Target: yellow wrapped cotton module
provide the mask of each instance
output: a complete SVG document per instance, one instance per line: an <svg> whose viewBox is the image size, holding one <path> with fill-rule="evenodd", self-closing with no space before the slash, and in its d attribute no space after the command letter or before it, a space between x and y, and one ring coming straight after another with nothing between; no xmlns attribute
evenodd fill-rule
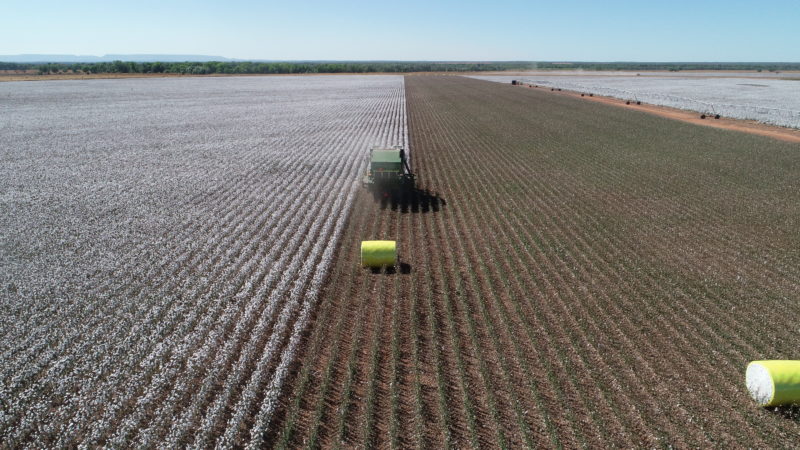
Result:
<svg viewBox="0 0 800 450"><path fill-rule="evenodd" d="M800 404L800 360L764 360L762 361L754 361L749 364L746 371L746 384L751 397L761 406L776 406L794 404Z"/></svg>
<svg viewBox="0 0 800 450"><path fill-rule="evenodd" d="M395 266L397 259L396 241L380 240L375 241L362 241L361 246L361 263L363 267L372 267Z"/></svg>

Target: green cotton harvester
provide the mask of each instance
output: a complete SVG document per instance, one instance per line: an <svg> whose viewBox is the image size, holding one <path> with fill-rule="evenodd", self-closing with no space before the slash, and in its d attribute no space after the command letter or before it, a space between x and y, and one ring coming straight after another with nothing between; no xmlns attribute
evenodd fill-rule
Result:
<svg viewBox="0 0 800 450"><path fill-rule="evenodd" d="M364 186L371 189L385 193L414 188L415 180L409 164L407 154L403 148L398 146L391 148L374 148L370 149L369 160L369 165L363 180Z"/></svg>

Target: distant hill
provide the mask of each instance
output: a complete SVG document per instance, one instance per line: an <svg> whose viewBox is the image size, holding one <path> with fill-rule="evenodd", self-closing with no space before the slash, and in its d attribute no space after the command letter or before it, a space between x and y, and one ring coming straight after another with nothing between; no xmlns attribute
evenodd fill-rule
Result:
<svg viewBox="0 0 800 450"><path fill-rule="evenodd" d="M41 54L20 54L16 55L0 55L0 62L35 63L84 63L109 62L117 60L137 62L179 62L236 61L238 60L219 56L199 55L152 54L112 54L101 56L85 55Z"/></svg>

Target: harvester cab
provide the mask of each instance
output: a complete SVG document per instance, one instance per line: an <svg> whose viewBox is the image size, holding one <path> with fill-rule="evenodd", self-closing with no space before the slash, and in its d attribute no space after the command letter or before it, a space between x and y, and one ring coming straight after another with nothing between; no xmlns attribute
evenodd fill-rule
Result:
<svg viewBox="0 0 800 450"><path fill-rule="evenodd" d="M402 147L397 146L392 148L371 148L369 156L369 165L363 179L363 183L365 187L387 192L413 188L415 181L414 176L410 168L407 155L405 151Z"/></svg>

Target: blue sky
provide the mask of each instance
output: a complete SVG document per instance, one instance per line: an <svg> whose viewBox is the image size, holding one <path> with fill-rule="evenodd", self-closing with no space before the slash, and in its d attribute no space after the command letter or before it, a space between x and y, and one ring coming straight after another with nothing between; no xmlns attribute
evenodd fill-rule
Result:
<svg viewBox="0 0 800 450"><path fill-rule="evenodd" d="M309 60L550 60L631 61L800 61L800 0L730 1L647 1L532 1L500 0L495 2L457 1L349 1L329 2L302 0L286 2L238 0L220 1L103 1L3 0L0 33L0 54L42 53L95 55L143 53L215 55L243 59Z"/></svg>

